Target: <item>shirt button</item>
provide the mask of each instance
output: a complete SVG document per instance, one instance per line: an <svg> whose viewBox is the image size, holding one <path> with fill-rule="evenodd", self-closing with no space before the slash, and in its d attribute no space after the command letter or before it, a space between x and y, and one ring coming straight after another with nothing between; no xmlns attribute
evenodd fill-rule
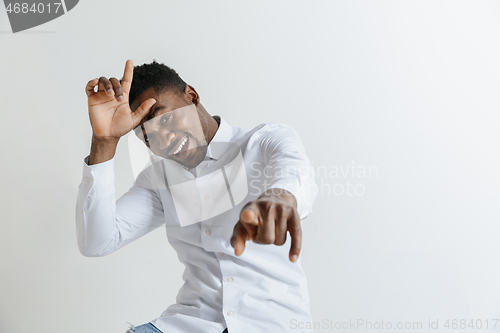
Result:
<svg viewBox="0 0 500 333"><path fill-rule="evenodd" d="M211 233L211 231L210 230L206 230L205 233L206 235L210 235Z"/></svg>
<svg viewBox="0 0 500 333"><path fill-rule="evenodd" d="M218 252L219 256L223 256L225 254L222 252Z"/></svg>
<svg viewBox="0 0 500 333"><path fill-rule="evenodd" d="M232 316L233 314L233 312L232 311L228 311L227 314L228 316Z"/></svg>
<svg viewBox="0 0 500 333"><path fill-rule="evenodd" d="M209 198L209 195L207 194L206 194L202 197L206 200L210 199Z"/></svg>
<svg viewBox="0 0 500 333"><path fill-rule="evenodd" d="M205 171L201 170L200 169L199 174L203 175L205 173L203 172Z"/></svg>
<svg viewBox="0 0 500 333"><path fill-rule="evenodd" d="M229 277L225 280L228 282L232 282L233 281L232 277Z"/></svg>
<svg viewBox="0 0 500 333"><path fill-rule="evenodd" d="M88 180L91 181L94 179L92 177L88 177Z"/></svg>

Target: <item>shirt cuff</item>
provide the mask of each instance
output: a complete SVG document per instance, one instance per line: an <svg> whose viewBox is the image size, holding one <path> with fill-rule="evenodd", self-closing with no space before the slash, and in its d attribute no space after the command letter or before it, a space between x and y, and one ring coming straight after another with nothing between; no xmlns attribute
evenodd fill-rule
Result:
<svg viewBox="0 0 500 333"><path fill-rule="evenodd" d="M89 159L88 155L84 160L82 182L89 184L93 187L109 187L114 186L114 158L104 162L98 164L88 165Z"/></svg>

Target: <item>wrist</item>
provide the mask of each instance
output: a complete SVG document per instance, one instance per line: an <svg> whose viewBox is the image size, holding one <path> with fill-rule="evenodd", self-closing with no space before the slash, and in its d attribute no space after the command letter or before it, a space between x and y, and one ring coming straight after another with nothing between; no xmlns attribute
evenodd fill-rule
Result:
<svg viewBox="0 0 500 333"><path fill-rule="evenodd" d="M114 145L116 146L118 144L120 137L99 137L94 134L96 133L93 133L92 136L92 144L96 144L102 146L106 146L110 145L110 146Z"/></svg>
<svg viewBox="0 0 500 333"><path fill-rule="evenodd" d="M114 157L119 138L98 138L93 135L92 138L91 149L89 157L89 165L97 164L105 162L112 159Z"/></svg>

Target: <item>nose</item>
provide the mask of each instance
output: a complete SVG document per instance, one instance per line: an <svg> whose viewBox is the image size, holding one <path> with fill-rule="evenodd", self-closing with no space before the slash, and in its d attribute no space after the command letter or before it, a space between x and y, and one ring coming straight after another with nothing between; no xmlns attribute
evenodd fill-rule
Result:
<svg viewBox="0 0 500 333"><path fill-rule="evenodd" d="M159 143L159 149L162 150L170 146L173 141L175 137L175 133L160 129L158 132L159 138L160 138Z"/></svg>

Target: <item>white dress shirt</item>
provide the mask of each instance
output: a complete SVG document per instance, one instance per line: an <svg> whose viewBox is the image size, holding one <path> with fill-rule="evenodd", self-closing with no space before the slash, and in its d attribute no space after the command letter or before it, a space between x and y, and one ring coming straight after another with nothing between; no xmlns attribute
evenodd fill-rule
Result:
<svg viewBox="0 0 500 333"><path fill-rule="evenodd" d="M234 226L238 221L241 209L248 202L256 199L268 188L286 189L294 195L297 201L299 216L303 219L311 213L317 191L313 170L297 133L289 126L277 123L266 123L250 129L231 126L221 118L220 125L208 147L207 156L196 168L188 170L194 179L224 167L219 163L224 159L225 151L214 148L217 143L229 143L240 149L248 182L247 193L243 200L232 199L232 205L201 221L181 226L169 187L158 186L159 178L152 173L151 167L144 170L137 178L132 188L115 202L114 173L114 159L90 166L84 163L83 178L80 184L76 210L76 230L79 249L84 256L104 256L122 247L136 239L165 224L168 241L176 251L180 260L186 267L183 276L184 283L177 296L176 303L170 306L157 318L150 321L165 333L221 333L227 326L229 333L300 332L312 332L292 328L291 322L310 322L309 301L306 277L301 267L300 258L294 263L289 261L290 234L283 246L256 244L248 240L243 255L236 257L230 242ZM199 188L201 201L211 199L210 195L201 193L203 189Z"/></svg>

